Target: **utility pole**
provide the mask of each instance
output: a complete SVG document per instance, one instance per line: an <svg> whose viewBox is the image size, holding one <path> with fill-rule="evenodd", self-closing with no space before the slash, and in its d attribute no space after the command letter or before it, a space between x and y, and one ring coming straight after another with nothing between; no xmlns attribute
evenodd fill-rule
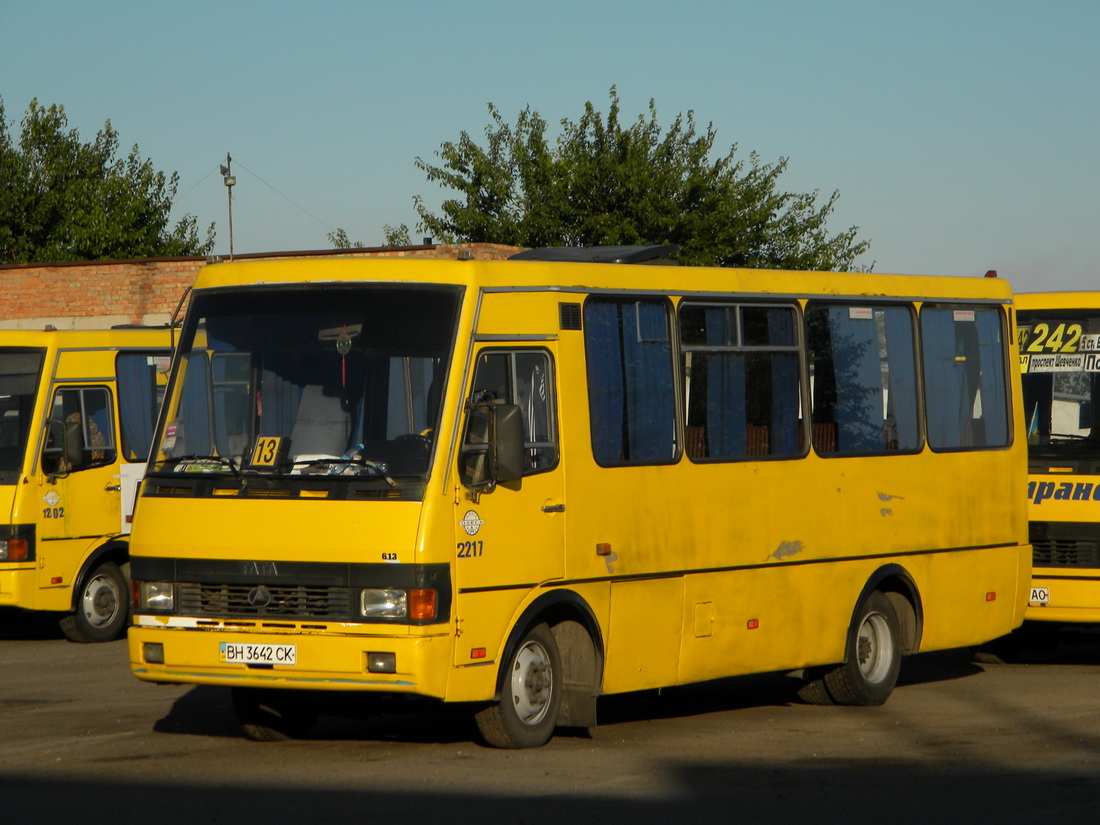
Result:
<svg viewBox="0 0 1100 825"><path fill-rule="evenodd" d="M229 243L229 260L233 261L233 231L232 208L232 188L236 182L235 178L232 174L231 169L231 156L227 151L226 164L220 167L224 183L227 189L228 201Z"/></svg>

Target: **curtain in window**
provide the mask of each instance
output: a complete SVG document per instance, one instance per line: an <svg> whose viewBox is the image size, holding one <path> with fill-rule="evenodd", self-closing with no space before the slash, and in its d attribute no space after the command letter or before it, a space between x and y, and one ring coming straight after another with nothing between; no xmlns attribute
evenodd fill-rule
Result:
<svg viewBox="0 0 1100 825"><path fill-rule="evenodd" d="M183 427L182 444L178 443L172 452L177 455L193 454L198 455L210 455L212 451L209 416L208 379L207 361L203 352L199 351L188 356L182 365L184 380L180 401L179 420Z"/></svg>
<svg viewBox="0 0 1100 825"><path fill-rule="evenodd" d="M585 307L586 344L593 450L597 461L603 464L670 462L675 456L675 406L667 304L662 301L623 301L589 300Z"/></svg>
<svg viewBox="0 0 1100 825"><path fill-rule="evenodd" d="M771 355L772 396L771 403L771 453L779 455L798 453L799 393L798 357L793 353L776 353ZM794 317L792 311L785 309L768 309L768 344L789 346L794 344Z"/></svg>
<svg viewBox="0 0 1100 825"><path fill-rule="evenodd" d="M898 450L916 450L919 444L918 407L915 374L915 356L911 315L908 309L900 307L888 307L883 309L885 320L888 373L888 422L895 430Z"/></svg>
<svg viewBox="0 0 1100 825"><path fill-rule="evenodd" d="M150 362L151 353L120 353L116 361L119 414L123 446L129 459L147 460L151 447L156 414L155 389L155 367Z"/></svg>
<svg viewBox="0 0 1100 825"><path fill-rule="evenodd" d="M706 354L707 398L706 431L708 456L712 458L741 457L747 453L746 434L745 364L742 355L727 352ZM707 307L704 312L707 345L719 347L731 345L736 340L732 326L734 309L723 307Z"/></svg>
<svg viewBox="0 0 1100 825"><path fill-rule="evenodd" d="M1007 444L1009 440L1007 410L1007 397L1004 355L999 311L992 309L976 310L979 344L981 372L980 382L981 392L981 413L984 424L984 444L988 446L999 446Z"/></svg>
<svg viewBox="0 0 1100 825"><path fill-rule="evenodd" d="M965 353L957 353L957 340L953 309L925 308L921 314L922 347L929 443L933 448L948 449L962 446L964 434L971 415L971 409L967 387L966 362L955 358L965 359Z"/></svg>

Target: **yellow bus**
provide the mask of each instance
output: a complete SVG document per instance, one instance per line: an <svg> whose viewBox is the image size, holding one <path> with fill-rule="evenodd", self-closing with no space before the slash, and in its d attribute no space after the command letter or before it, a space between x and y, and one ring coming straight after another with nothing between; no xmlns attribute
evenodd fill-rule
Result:
<svg viewBox="0 0 1100 825"><path fill-rule="evenodd" d="M1032 581L1025 621L1055 623L1100 623L1100 292L1065 292L1018 294L1016 298L1025 423L1028 429L1029 474L1027 484L1031 541L1034 549Z"/></svg>
<svg viewBox="0 0 1100 825"><path fill-rule="evenodd" d="M640 264L666 248L535 249L508 261L328 260L221 263L204 268L197 280L136 514L132 561L136 604L128 643L133 674L150 682L229 686L245 735L261 740L305 735L321 712L398 696L468 704L487 743L504 747L539 746L559 727L594 727L599 696L759 672L804 671L803 697L812 702L869 705L884 702L896 683L901 655L973 644L1006 634L1022 622L1030 570L1025 501L1018 492L1026 471L1008 285L998 280L668 267Z"/></svg>
<svg viewBox="0 0 1100 825"><path fill-rule="evenodd" d="M171 353L170 332L167 328L124 328L74 331L50 329L0 331L0 507L7 519L0 523L0 607L61 612L61 628L71 640L82 642L110 641L125 632L128 623L130 587L127 580L129 519L136 490L150 448L160 399L167 379Z"/></svg>

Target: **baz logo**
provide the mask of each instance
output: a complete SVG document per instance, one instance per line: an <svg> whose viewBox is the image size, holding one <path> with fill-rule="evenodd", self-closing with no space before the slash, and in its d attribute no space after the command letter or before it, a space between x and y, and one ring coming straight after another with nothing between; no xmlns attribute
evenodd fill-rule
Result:
<svg viewBox="0 0 1100 825"><path fill-rule="evenodd" d="M479 517L475 511L470 510L465 513L459 524L468 535L473 536L477 534L484 523Z"/></svg>
<svg viewBox="0 0 1100 825"><path fill-rule="evenodd" d="M60 495L54 490L50 490L42 499L47 505L43 510L43 519L59 519L64 517L64 507L59 506L61 499Z"/></svg>

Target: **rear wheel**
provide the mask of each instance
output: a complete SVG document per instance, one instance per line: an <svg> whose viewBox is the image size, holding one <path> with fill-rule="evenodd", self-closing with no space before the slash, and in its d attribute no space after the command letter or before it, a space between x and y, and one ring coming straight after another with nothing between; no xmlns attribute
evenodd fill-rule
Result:
<svg viewBox="0 0 1100 825"><path fill-rule="evenodd" d="M553 635L548 625L542 624L532 629L514 651L507 663L501 688L501 700L478 712L475 717L479 730L488 744L503 748L527 748L541 746L547 742L555 729L561 700L562 682L560 655Z"/></svg>
<svg viewBox="0 0 1100 825"><path fill-rule="evenodd" d="M129 613L128 587L125 576L115 563L106 561L94 568L81 584L74 612L62 618L59 624L66 637L75 642L87 643L113 641L125 631Z"/></svg>
<svg viewBox="0 0 1100 825"><path fill-rule="evenodd" d="M895 609L884 593L875 590L861 604L850 632L845 663L826 673L823 678L829 694L836 703L846 705L878 705L884 703L895 686L900 668L899 624Z"/></svg>
<svg viewBox="0 0 1100 825"><path fill-rule="evenodd" d="M255 741L281 741L306 738L316 722L319 714L311 707L309 699L291 691L271 690L248 688L233 688L231 692L234 711L246 737Z"/></svg>

